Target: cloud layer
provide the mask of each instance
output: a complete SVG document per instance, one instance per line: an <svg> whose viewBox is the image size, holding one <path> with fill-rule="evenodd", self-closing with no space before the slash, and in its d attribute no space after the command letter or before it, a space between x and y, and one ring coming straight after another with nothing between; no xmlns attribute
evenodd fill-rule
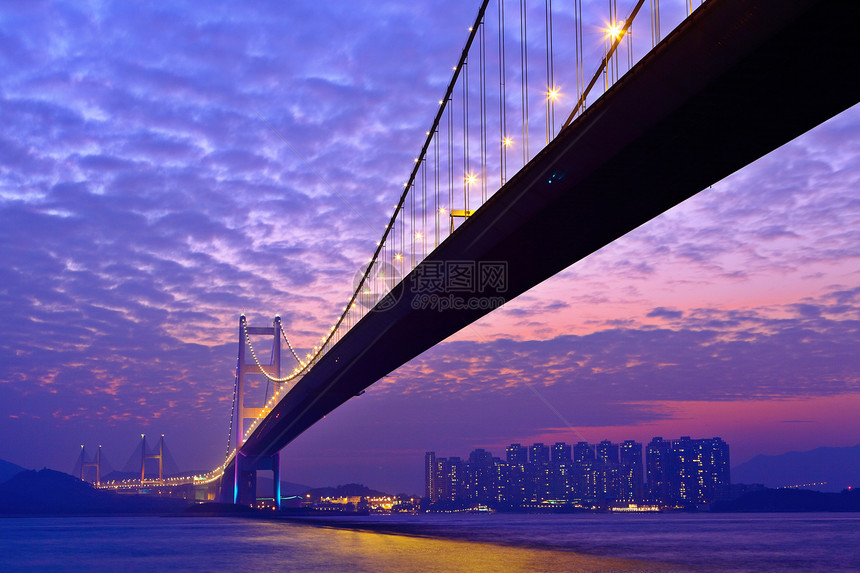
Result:
<svg viewBox="0 0 860 573"><path fill-rule="evenodd" d="M310 346L329 325L351 290L353 276L375 247L461 48L476 7L452 0L443 2L267 3L175 3L145 7L126 3L27 2L7 6L0 17L0 122L0 308L7 324L0 335L0 431L6 437L0 456L25 465L70 468L81 442L110 444L122 459L141 431L167 433L181 465L204 468L221 461L235 367L237 314L245 312L253 324L267 324L277 312L300 348ZM378 408L379 422L364 433L366 449L381 460L391 451L414 453L406 442L373 449L373 437L413 423L415 436L437 423L497 441L537 435L567 421L574 427L628 425L672 418L672 412L656 402L758 400L857 393L858 292L860 281L860 108L854 108L723 181L515 300L374 386L366 402ZM321 479L352 480L337 469L316 461ZM513 404L527 394L537 400L528 415L516 416ZM602 50L599 30L588 30L591 52ZM598 22L602 3L585 6ZM558 26L571 24L562 9Z"/></svg>

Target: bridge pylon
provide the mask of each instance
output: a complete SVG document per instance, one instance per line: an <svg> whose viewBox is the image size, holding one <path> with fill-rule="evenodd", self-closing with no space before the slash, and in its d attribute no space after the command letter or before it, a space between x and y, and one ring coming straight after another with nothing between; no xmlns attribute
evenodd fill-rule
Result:
<svg viewBox="0 0 860 573"><path fill-rule="evenodd" d="M245 396L247 376L263 374L275 378L281 378L281 316L275 316L272 327L252 327L247 325L245 314L239 316L239 344L236 383L236 406L237 414L234 444L237 452L231 468L227 468L221 482L221 501L227 503L250 505L256 504L256 471L272 471L273 479L273 497L275 508L280 509L280 490L279 453L262 456L247 456L239 451L245 439L245 421L264 415L264 408L246 405ZM251 336L272 336L272 350L269 364L260 363L255 355L251 362L246 362Z"/></svg>
<svg viewBox="0 0 860 573"><path fill-rule="evenodd" d="M163 483L163 462L164 440L164 435L162 434L159 441L158 452L154 454L147 454L146 447L146 441L145 434L141 434L142 441L141 460L141 472L140 483L142 486L145 482L146 459L154 459L158 460L158 483Z"/></svg>
<svg viewBox="0 0 860 573"><path fill-rule="evenodd" d="M81 447L81 469L80 478L83 482L86 468L94 468L96 473L95 478L94 485L99 486L101 473L100 467L101 461L101 452L102 446L99 444L96 454L95 460L89 463L85 461L85 450L83 444Z"/></svg>

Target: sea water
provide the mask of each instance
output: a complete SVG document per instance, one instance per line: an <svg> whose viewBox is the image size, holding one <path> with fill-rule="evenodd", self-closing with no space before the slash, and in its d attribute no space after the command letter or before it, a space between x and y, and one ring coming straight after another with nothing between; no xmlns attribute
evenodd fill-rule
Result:
<svg viewBox="0 0 860 573"><path fill-rule="evenodd" d="M484 515L402 515L323 519L309 522L210 517L110 517L0 518L0 571L326 571L589 571L860 571L860 514L598 514L530 515L498 514Z"/></svg>

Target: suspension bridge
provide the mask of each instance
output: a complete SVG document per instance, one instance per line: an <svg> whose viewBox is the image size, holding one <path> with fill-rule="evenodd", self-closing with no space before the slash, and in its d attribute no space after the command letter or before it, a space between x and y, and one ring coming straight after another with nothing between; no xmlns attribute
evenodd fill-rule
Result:
<svg viewBox="0 0 860 573"><path fill-rule="evenodd" d="M483 0L468 33L466 42L378 243L340 315L304 357L293 348L277 316L272 325L252 326L239 317L239 355L225 462L208 473L183 481L212 489L224 503L255 504L257 471L273 471L274 499L279 500L279 451L318 420L409 360L518 295L705 188L860 101L860 79L857 75L858 45L841 23L859 21L860 3L853 0L661 0L569 0ZM247 378L262 375L275 389L258 408L246 405ZM270 359L263 362L252 341L271 338ZM291 370L280 363L283 340L296 364Z"/></svg>

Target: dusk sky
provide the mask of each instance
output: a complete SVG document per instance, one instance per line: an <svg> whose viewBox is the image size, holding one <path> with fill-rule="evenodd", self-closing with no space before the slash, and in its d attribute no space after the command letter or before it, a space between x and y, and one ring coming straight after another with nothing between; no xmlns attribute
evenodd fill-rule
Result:
<svg viewBox="0 0 860 573"><path fill-rule="evenodd" d="M208 470L223 462L232 398L239 314L264 327L279 313L290 339L306 352L333 323L352 291L353 277L372 253L426 135L479 4L457 0L318 2L294 0L287 2L8 2L0 12L0 296L4 324L0 338L0 458L23 466L71 471L81 446L102 446L113 467L122 467L143 434L164 435L180 468ZM315 486L359 481L377 489L421 493L424 451L463 456L479 446L503 456L507 444L720 436L730 444L733 466L756 455L860 443L860 106L856 106L727 178L502 307L401 368L321 421L282 451L283 479ZM584 39L594 55L602 55L600 1L585 5L596 21ZM557 104L565 110L574 106L569 94Z"/></svg>

